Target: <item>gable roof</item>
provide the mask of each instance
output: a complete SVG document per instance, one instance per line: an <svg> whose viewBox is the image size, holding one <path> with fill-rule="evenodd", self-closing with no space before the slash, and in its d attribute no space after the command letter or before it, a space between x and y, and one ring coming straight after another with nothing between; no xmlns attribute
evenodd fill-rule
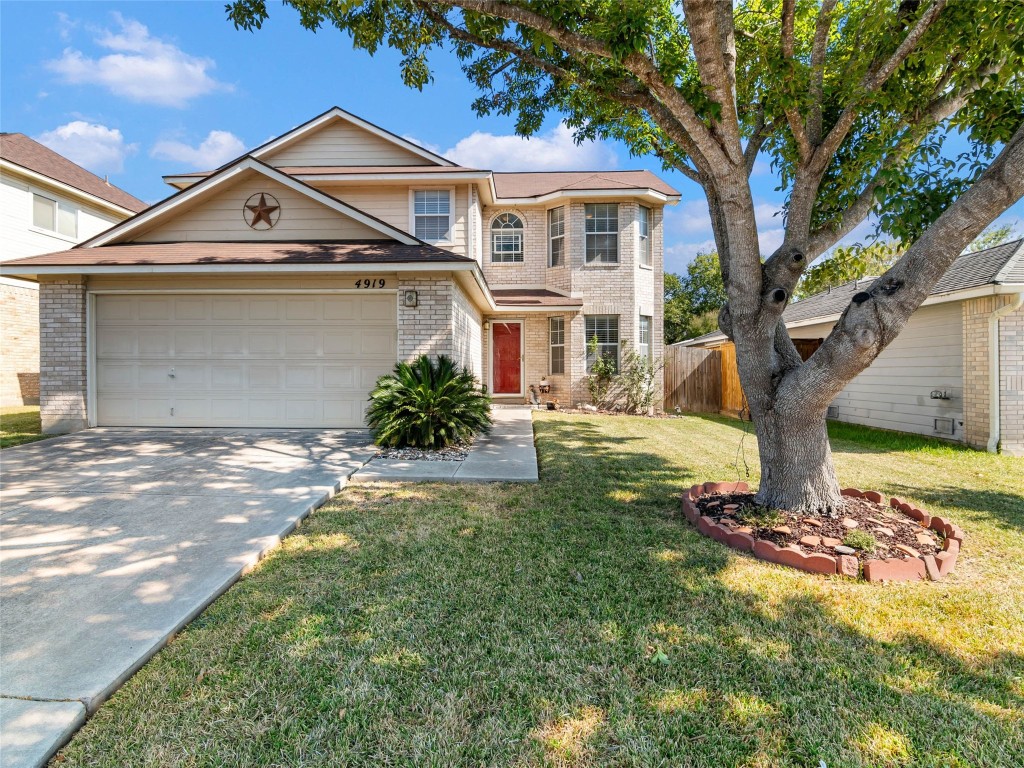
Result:
<svg viewBox="0 0 1024 768"><path fill-rule="evenodd" d="M300 193L405 245L424 245L424 242L390 224L282 172L250 156L244 156L211 176L174 194L143 212L79 244L75 248L90 248L108 245L142 230L161 218L170 214L176 209L212 193L217 189L237 179L240 174L249 171L259 173Z"/></svg>
<svg viewBox="0 0 1024 768"><path fill-rule="evenodd" d="M989 285L1024 285L1024 238L987 249L960 255L951 265L930 292L929 297L937 297ZM827 321L840 315L851 302L854 295L869 288L878 277L868 276L831 288L790 304L783 313L783 319L788 326ZM693 344L724 340L724 335L717 330L680 343Z"/></svg>
<svg viewBox="0 0 1024 768"><path fill-rule="evenodd" d="M1 133L0 138L0 159L16 165L130 212L139 212L146 208L147 204L22 133Z"/></svg>
<svg viewBox="0 0 1024 768"><path fill-rule="evenodd" d="M336 120L344 120L386 141L427 160L436 165L442 166L457 167L455 163L412 142L346 111L335 106L276 138L246 153L258 159L263 158L277 150L291 144Z"/></svg>
<svg viewBox="0 0 1024 768"><path fill-rule="evenodd" d="M494 172L493 179L497 198L533 198L564 191L613 190L653 190L667 196L680 196L679 192L650 171L644 170L626 171L529 172Z"/></svg>

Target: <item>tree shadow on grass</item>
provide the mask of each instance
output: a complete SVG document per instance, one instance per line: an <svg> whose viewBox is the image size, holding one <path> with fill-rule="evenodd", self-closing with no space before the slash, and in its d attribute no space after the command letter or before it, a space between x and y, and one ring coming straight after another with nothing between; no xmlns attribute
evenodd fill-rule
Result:
<svg viewBox="0 0 1024 768"><path fill-rule="evenodd" d="M1004 527L1024 529L1024 493L1015 493L971 487L962 487L939 484L924 486L906 486L906 493L921 500L925 503L966 510L977 517L982 517Z"/></svg>

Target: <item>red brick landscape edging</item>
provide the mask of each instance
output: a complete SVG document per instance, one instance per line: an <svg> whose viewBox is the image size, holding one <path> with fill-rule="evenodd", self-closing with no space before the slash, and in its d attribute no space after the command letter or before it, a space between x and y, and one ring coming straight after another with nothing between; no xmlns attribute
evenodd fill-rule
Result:
<svg viewBox="0 0 1024 768"><path fill-rule="evenodd" d="M708 483L693 486L684 494L682 504L683 513L700 533L735 549L751 553L756 558L817 574L846 576L856 578L861 575L858 558L851 555L806 554L794 546L780 547L769 541L738 532L715 522L709 517L701 515L695 503L696 499L705 494L716 493L728 494L749 492L749 484L742 482L730 483ZM863 578L871 582L888 581L939 580L954 570L963 538L963 531L943 518L931 515L893 496L889 501L889 505L945 537L941 552L909 559L895 558L867 560L863 565ZM884 503L883 495L875 491L863 492L857 489L849 488L841 490L842 495L854 498L863 498L876 503Z"/></svg>

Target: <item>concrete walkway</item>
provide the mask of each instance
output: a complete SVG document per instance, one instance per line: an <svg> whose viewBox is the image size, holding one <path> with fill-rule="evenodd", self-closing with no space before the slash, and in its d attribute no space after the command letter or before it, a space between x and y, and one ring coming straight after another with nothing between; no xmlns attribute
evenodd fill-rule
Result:
<svg viewBox="0 0 1024 768"><path fill-rule="evenodd" d="M5 768L42 765L105 699L181 629L291 531L300 520L332 496L376 452L366 432L299 430L125 430L100 429L3 450L0 500L0 764Z"/></svg>
<svg viewBox="0 0 1024 768"><path fill-rule="evenodd" d="M382 482L538 482L538 466L533 437L531 408L524 407L497 407L492 410L493 425L490 433L474 442L465 461L410 461L394 459L374 459L352 476L351 483Z"/></svg>

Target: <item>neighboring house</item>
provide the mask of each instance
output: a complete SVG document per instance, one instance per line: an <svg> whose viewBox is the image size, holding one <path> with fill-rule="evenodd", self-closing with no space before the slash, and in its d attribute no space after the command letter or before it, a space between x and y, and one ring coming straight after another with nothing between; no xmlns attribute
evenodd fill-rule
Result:
<svg viewBox="0 0 1024 768"><path fill-rule="evenodd" d="M624 343L655 357L662 353L662 210L680 195L650 172L501 173L465 168L335 107L219 169L165 177L180 192L73 249L2 265L2 273L39 281L41 294L42 414L46 431L67 431L92 425L306 427L363 427L366 399L378 376L421 354L447 354L470 369L498 400L522 402L530 387L546 376L554 397L566 405L586 396L586 338L596 336L603 352L618 356Z"/></svg>
<svg viewBox="0 0 1024 768"><path fill-rule="evenodd" d="M829 410L829 417L838 420L959 441L975 447L1024 456L1024 240L1019 240L958 257L909 321L899 336L835 398ZM814 295L789 306L783 316L792 338L812 347L827 336L855 293L866 290L875 278L864 278ZM686 346L713 347L730 344L721 333L712 333L680 343Z"/></svg>
<svg viewBox="0 0 1024 768"><path fill-rule="evenodd" d="M145 208L146 204L23 134L1 133L0 141L0 262L67 248L89 238ZM0 277L0 340L2 359L0 366L0 406L34 405L39 402L39 342L38 287L36 283L8 277Z"/></svg>

